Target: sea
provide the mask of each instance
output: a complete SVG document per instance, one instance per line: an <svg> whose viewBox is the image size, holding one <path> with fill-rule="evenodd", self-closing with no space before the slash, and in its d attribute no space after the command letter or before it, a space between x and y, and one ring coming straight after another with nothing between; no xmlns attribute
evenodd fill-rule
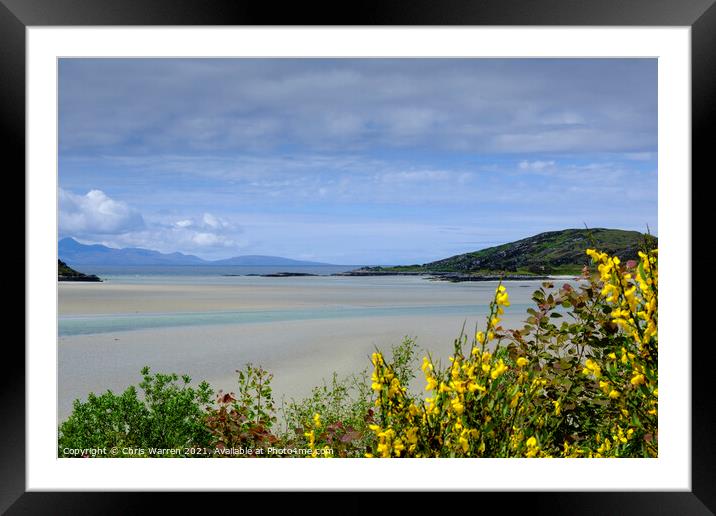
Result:
<svg viewBox="0 0 716 516"><path fill-rule="evenodd" d="M100 266L82 265L77 268L87 274L96 274L104 281L128 284L143 284L147 283L158 284L163 282L171 284L224 284L229 277L256 276L285 272L290 273L315 274L321 276L327 276L360 268L363 265L320 265L290 266L282 265L250 266L189 265L140 265L120 266L104 265Z"/></svg>
<svg viewBox="0 0 716 516"><path fill-rule="evenodd" d="M81 266L83 272L97 275L107 284L140 285L261 286L270 285L318 290L322 288L344 287L351 292L366 291L363 302L336 302L321 306L319 310L314 307L282 309L244 309L240 311L218 311L77 315L63 315L58 318L58 336L85 335L160 328L259 323L321 319L364 318L387 316L458 315L469 313L475 316L487 315L490 301L494 294L495 282L450 283L430 280L419 276L376 276L364 277L334 276L334 274L356 269L361 265L339 265L285 266ZM408 304L388 305L370 302L371 298L379 299L382 292L393 292L411 290L416 294L415 298L425 300L423 304ZM513 301L510 312L523 312L532 304L524 287L530 287L529 292L540 285L538 281L520 281L514 283L523 290ZM429 303L433 295L444 295L447 289L458 291L470 290L471 296L457 296L454 303ZM318 276L273 277L261 276L280 272L314 274Z"/></svg>

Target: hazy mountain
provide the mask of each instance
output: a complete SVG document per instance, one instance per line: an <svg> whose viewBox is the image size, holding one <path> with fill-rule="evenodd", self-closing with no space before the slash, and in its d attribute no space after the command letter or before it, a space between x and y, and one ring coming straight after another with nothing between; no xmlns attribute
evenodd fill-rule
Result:
<svg viewBox="0 0 716 516"><path fill-rule="evenodd" d="M330 265L321 262L303 261L273 256L257 255L247 255L243 256L239 256L226 259L207 262L216 265L230 265L253 266L302 266L325 265Z"/></svg>
<svg viewBox="0 0 716 516"><path fill-rule="evenodd" d="M178 252L167 254L140 248L127 248L117 249L98 244L84 245L71 238L64 238L58 242L58 257L70 265L194 265L207 263L203 260L195 256L182 254Z"/></svg>
<svg viewBox="0 0 716 516"><path fill-rule="evenodd" d="M273 256L253 255L241 256L215 261L204 260L196 256L177 252L171 253L166 253L140 248L125 248L117 249L98 244L87 245L78 242L72 238L68 237L58 241L58 254L60 259L72 266L91 265L111 265L115 266L130 265L209 265L274 266L294 266L327 265L318 262L302 261Z"/></svg>

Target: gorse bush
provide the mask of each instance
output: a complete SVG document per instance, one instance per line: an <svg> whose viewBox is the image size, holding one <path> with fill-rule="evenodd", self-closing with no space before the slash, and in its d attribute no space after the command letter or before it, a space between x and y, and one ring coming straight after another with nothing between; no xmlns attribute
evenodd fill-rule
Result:
<svg viewBox="0 0 716 516"><path fill-rule="evenodd" d="M143 401L132 386L119 396L109 393L75 402L73 414L60 427L60 456L65 448L98 448L116 446L169 447L202 447L202 456L223 456L226 449L293 447L308 450L307 457L656 457L658 452L658 251L650 248L639 253L639 260L622 263L618 258L589 249L596 271L585 267L580 283L556 288L548 281L531 296L536 305L528 310L523 328L504 329L500 320L510 303L508 290L499 283L483 329L469 338L463 334L454 342L453 352L444 368L429 355L421 360L425 389L417 394L408 388L416 375L415 342L408 337L392 349L388 359L378 350L371 356L372 370L344 379L334 374L330 382L315 388L308 398L283 404L283 430L279 433L269 373L250 364L238 372L238 394L219 392L214 403L209 403L213 392L205 382L193 390L186 376L180 386L177 375L150 375L147 367L142 372Z"/></svg>
<svg viewBox="0 0 716 516"><path fill-rule="evenodd" d="M370 385L368 369L346 378L340 378L334 373L330 382L314 388L310 396L300 401L292 400L282 409L286 428L284 436L296 446L314 448L319 444L324 448L331 448L333 457L362 457L373 445L375 438L368 427L375 422L374 396ZM415 376L414 369L416 345L414 339L405 337L401 342L391 348L392 362L396 375L407 385Z"/></svg>
<svg viewBox="0 0 716 516"><path fill-rule="evenodd" d="M619 259L593 250L587 250L600 274L594 278L585 270L585 283L576 289L567 284L554 293L549 282L533 295L537 308L528 310L529 316L523 330L503 330L499 320L510 298L503 284L497 288L484 331L478 331L467 348L467 338L458 339L448 367L441 369L427 356L422 365L429 397L424 398L411 394L379 352L373 354L372 388L377 392L377 423L370 426L378 441L367 456L390 457L655 457L657 453L657 352L657 312L658 274L656 249L640 253L640 261L622 264Z"/></svg>

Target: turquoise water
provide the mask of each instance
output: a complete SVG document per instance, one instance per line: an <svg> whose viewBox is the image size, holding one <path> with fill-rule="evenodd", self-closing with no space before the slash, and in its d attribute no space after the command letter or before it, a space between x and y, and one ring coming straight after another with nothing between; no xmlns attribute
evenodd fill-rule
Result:
<svg viewBox="0 0 716 516"><path fill-rule="evenodd" d="M306 309L216 312L112 315L75 316L61 316L58 321L59 336L83 335L160 328L236 324L264 323L271 322L366 317L422 315L459 315L486 316L488 307L483 304L446 305L386 307L326 307ZM524 311L528 305L513 304L510 309Z"/></svg>
<svg viewBox="0 0 716 516"><path fill-rule="evenodd" d="M264 278L259 278L255 275L279 273L283 272L312 274L325 277L362 267L358 265L338 265L292 266L283 265L275 266L226 266L204 265L178 266L106 266L80 265L78 269L87 274L97 274L104 282L130 284L201 284L205 285L226 284L237 282L257 281Z"/></svg>
<svg viewBox="0 0 716 516"><path fill-rule="evenodd" d="M58 318L58 336L89 335L152 329L199 326L227 325L350 318L453 315L457 318L474 320L487 314L497 281L453 283L430 281L418 276L353 277L329 275L337 271L331 267L295 268L290 272L309 272L320 276L273 278L245 275L272 272L288 272L286 267L269 271L265 268L189 266L185 267L120 267L86 268L85 272L101 275L105 283L80 285L95 302L102 304L102 295L92 298L94 289L99 294L106 285L134 285L141 287L132 295L132 289L116 291L129 300L133 296L156 296L152 286L184 286L193 295L193 286L212 287L205 292L201 289L196 293L199 304L203 295L221 300L243 295L239 289L248 287L261 298L258 304L266 307L207 311L185 312L164 311L160 301L157 305L159 313L119 313L64 315ZM523 314L532 303L530 299L532 291L539 286L539 281L508 282L512 305L505 314ZM283 306L274 308L273 297L282 295ZM65 294L69 296L77 285L63 285ZM307 302L317 306L304 306Z"/></svg>
<svg viewBox="0 0 716 516"><path fill-rule="evenodd" d="M225 265L178 265L174 266L162 265L149 266L141 265L78 265L82 270L92 274L116 276L130 276L134 275L145 276L220 276L226 274L236 274L240 275L253 274L264 274L280 272L293 272L326 275L347 271L362 267L361 265L280 265L247 266Z"/></svg>

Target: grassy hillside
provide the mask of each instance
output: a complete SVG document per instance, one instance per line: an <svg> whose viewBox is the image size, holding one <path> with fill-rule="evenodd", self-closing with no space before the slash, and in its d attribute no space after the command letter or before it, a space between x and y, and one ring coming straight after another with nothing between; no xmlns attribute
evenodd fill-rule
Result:
<svg viewBox="0 0 716 516"><path fill-rule="evenodd" d="M426 264L391 268L400 271L461 272L476 272L487 273L502 272L542 274L569 274L578 273L590 261L585 252L586 248L594 247L624 260L636 259L638 250L643 246L647 237L655 242L657 238L634 231L599 228L595 229L571 229L543 233L517 241L477 251L454 256Z"/></svg>

